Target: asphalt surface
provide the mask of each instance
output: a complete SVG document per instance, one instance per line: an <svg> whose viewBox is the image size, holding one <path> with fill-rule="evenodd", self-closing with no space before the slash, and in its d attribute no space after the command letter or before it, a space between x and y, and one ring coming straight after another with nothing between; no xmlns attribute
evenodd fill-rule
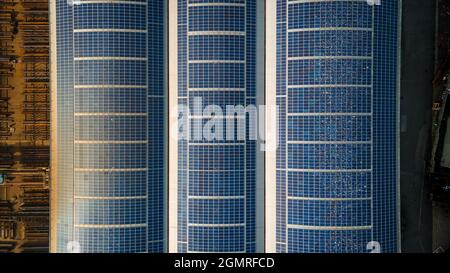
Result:
<svg viewBox="0 0 450 273"><path fill-rule="evenodd" d="M429 187L425 181L426 165L430 152L431 110L433 90L432 85L434 70L435 17L435 0L403 0L402 33L401 92L401 132L400 141L401 157L400 161L401 179L402 253L432 252L432 209L429 197Z"/></svg>

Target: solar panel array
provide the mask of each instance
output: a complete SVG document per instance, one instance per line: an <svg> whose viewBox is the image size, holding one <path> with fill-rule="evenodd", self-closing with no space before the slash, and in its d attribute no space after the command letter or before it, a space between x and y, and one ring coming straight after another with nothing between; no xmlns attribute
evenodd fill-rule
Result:
<svg viewBox="0 0 450 273"><path fill-rule="evenodd" d="M397 108L398 1L382 1L381 6L371 6L365 1L331 1L277 0L277 104L280 108L279 129L278 133L280 146L277 152L277 186L276 239L278 252L367 252L369 242L379 243L383 252L397 252L397 194L397 149Z"/></svg>
<svg viewBox="0 0 450 273"><path fill-rule="evenodd" d="M165 100L165 33L165 1L147 1L143 0L111 1L102 0L69 2L65 0L56 0L57 75L58 145L57 175L57 252L65 252L69 242L76 242L82 252L163 252L165 243L164 228L165 210L164 206L165 170Z"/></svg>
<svg viewBox="0 0 450 273"><path fill-rule="evenodd" d="M276 100L280 110L276 167L276 190L277 201L276 214L276 248L278 252L365 252L372 241L379 243L383 252L396 252L398 248L398 58L398 40L399 0L382 1L381 6L369 6L366 0L276 0L277 6L277 85ZM56 128L56 200L53 204L56 220L56 252L66 252L72 241L79 243L81 252L164 252L167 214L165 206L167 173L167 139L165 26L166 0L56 0L57 113ZM249 122L246 117L246 140L196 139L178 140L177 252L256 252L256 207L264 204L256 204L256 141L249 139ZM252 105L261 94L256 88L256 0L178 0L178 88L177 99L179 104L192 106L200 96L205 106ZM191 129L203 127L208 119L192 113L189 117ZM223 116L223 120L245 118Z"/></svg>
<svg viewBox="0 0 450 273"><path fill-rule="evenodd" d="M178 252L255 252L255 246L255 141L247 140L190 139L178 141ZM226 105L242 105L255 104L256 97L255 64L256 0L178 0L178 103L182 105L193 105L194 98L202 98L204 106L217 105L224 109ZM189 118L192 130L203 127L206 117L198 117L193 112ZM239 119L243 116L228 117L223 116L223 120L230 118Z"/></svg>

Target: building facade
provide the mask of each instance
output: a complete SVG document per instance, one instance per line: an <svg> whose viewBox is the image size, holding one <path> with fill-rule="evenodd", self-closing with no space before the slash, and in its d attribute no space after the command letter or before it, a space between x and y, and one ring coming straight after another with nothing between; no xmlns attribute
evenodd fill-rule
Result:
<svg viewBox="0 0 450 273"><path fill-rule="evenodd" d="M312 1L279 0L268 2L267 12L269 44L267 53L270 64L276 65L276 73L268 73L267 77L273 76L267 87L268 94L280 109L278 132L279 147L276 153L272 155L275 163L266 165L267 179L274 178L267 185L268 196L267 251L276 252L397 252L399 248L399 192L398 188L399 156L398 133L399 93L398 78L400 1L395 0L381 1L381 5L371 5L372 1Z"/></svg>
<svg viewBox="0 0 450 273"><path fill-rule="evenodd" d="M172 140L169 194L170 198L169 215L169 248L171 252L248 252L263 251L262 223L263 215L257 208L257 200L262 196L257 184L257 167L259 163L257 148L257 141L248 137L249 132L245 114L228 115L225 111L227 105L240 106L256 105L259 95L263 95L263 88L257 88L263 77L257 73L257 59L264 51L258 50L257 39L263 44L262 36L257 38L257 31L263 31L262 25L258 18L262 18L263 1L249 0L179 0L170 2L170 66L170 85L171 107L188 106L191 111L185 119L190 125L189 138L177 137ZM205 135L207 124L211 117L207 109L210 105L218 107L225 112L214 117L224 124L230 119L237 123L242 119L246 125L246 135L244 139L220 137L208 139ZM201 99L202 105L196 104ZM262 198L258 206L263 204Z"/></svg>
<svg viewBox="0 0 450 273"><path fill-rule="evenodd" d="M98 0L51 0L52 106L52 207L51 252L164 252L166 243L166 148L166 97L165 32L166 5L164 0L128 0L124 1Z"/></svg>

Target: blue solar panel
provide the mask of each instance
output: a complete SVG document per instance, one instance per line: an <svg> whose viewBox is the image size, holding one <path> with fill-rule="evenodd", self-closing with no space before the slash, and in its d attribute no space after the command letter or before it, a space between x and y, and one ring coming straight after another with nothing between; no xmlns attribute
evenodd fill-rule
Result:
<svg viewBox="0 0 450 273"><path fill-rule="evenodd" d="M280 108L279 127L278 133L280 146L277 152L277 184L276 251L281 252L367 252L367 244L372 241L380 243L382 252L396 252L398 247L397 173L398 169L397 140L398 53L398 1L385 1L379 6L368 5L367 1L309 1L277 0L277 104Z"/></svg>
<svg viewBox="0 0 450 273"><path fill-rule="evenodd" d="M279 147L276 153L276 248L278 252L365 252L369 241L379 241L382 252L396 252L398 247L397 137L398 63L398 1L385 1L379 6L369 6L365 0L315 1L277 0L277 59L276 63ZM57 111L57 203L56 251L65 252L69 241L79 241L82 252L161 252L165 250L167 228L165 204L167 136L165 26L166 0L80 1L70 6L66 0L56 0ZM248 138L244 140L216 140L194 139L178 141L178 174L177 248L179 252L254 252L256 248L256 200L256 142ZM193 106L194 98L202 97L204 105L256 105L257 88L256 77L256 0L178 0L178 104ZM206 119L190 116L190 125L202 127Z"/></svg>
<svg viewBox="0 0 450 273"><path fill-rule="evenodd" d="M165 48L165 0L147 1L143 0L109 1L79 1L71 6L67 0L56 0L56 13L57 95L58 118L57 122L57 201L55 205L57 211L56 244L55 252L66 252L68 243L73 241L80 245L80 252L163 252L165 248L165 213L166 149L164 136L166 119Z"/></svg>
<svg viewBox="0 0 450 273"><path fill-rule="evenodd" d="M256 186L255 161L256 153L254 141L240 140L209 140L207 139L178 140L178 239L177 246L179 252L255 252L255 198ZM256 0L229 0L178 0L178 103L193 106L194 98L202 97L204 106L217 105L225 109L226 105L246 105L256 102L251 97L255 95L256 7ZM201 128L207 121L199 119L190 121L193 128Z"/></svg>

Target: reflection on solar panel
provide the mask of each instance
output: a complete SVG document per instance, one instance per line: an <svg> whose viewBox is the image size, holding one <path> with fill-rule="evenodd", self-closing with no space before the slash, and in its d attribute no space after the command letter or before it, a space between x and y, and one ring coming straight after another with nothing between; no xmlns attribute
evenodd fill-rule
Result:
<svg viewBox="0 0 450 273"><path fill-rule="evenodd" d="M53 14L52 23L56 28L53 60L57 62L54 77L56 85L53 91L56 98L54 109L58 113L54 125L54 139L57 143L54 152L54 180L55 192L52 209L55 227L52 236L52 251L61 252L71 251L92 252L163 252L165 248L164 199L166 169L165 154L165 104L166 98L165 85L165 0L79 1L57 0L52 2Z"/></svg>
<svg viewBox="0 0 450 273"><path fill-rule="evenodd" d="M382 1L381 5L371 6L365 1L311 1L277 0L277 104L281 109L278 134L280 146L277 152L277 167L276 252L368 252L367 247L379 244L382 252L397 252L398 246L397 173L398 169L397 146L397 99L398 19L399 1Z"/></svg>
<svg viewBox="0 0 450 273"><path fill-rule="evenodd" d="M166 218L175 218L174 252L255 252L259 246L257 210L263 203L257 203L257 161L256 140L231 140L177 139L175 147L175 194L176 208L165 215L166 146L165 67L169 60L165 54L165 1L161 0L79 0L75 1L55 0L53 24L56 32L53 57L57 61L54 79L55 105L53 167L55 183L52 213L55 225L52 238L52 251L67 252L67 246L82 252L163 252L165 243ZM379 6L369 6L366 0L276 0L276 102L280 109L279 128L279 147L276 153L276 189L265 189L276 193L276 216L267 220L276 222L276 251L281 252L367 252L367 247L380 246L382 252L394 252L398 249L397 132L398 97L397 80L399 1L385 1ZM176 59L176 89L173 94L178 104L191 106L199 96L206 105L254 105L260 94L257 69L258 43L258 0L178 0L169 2L178 10L170 23L175 21ZM203 126L207 118L193 114L187 119L194 128Z"/></svg>

